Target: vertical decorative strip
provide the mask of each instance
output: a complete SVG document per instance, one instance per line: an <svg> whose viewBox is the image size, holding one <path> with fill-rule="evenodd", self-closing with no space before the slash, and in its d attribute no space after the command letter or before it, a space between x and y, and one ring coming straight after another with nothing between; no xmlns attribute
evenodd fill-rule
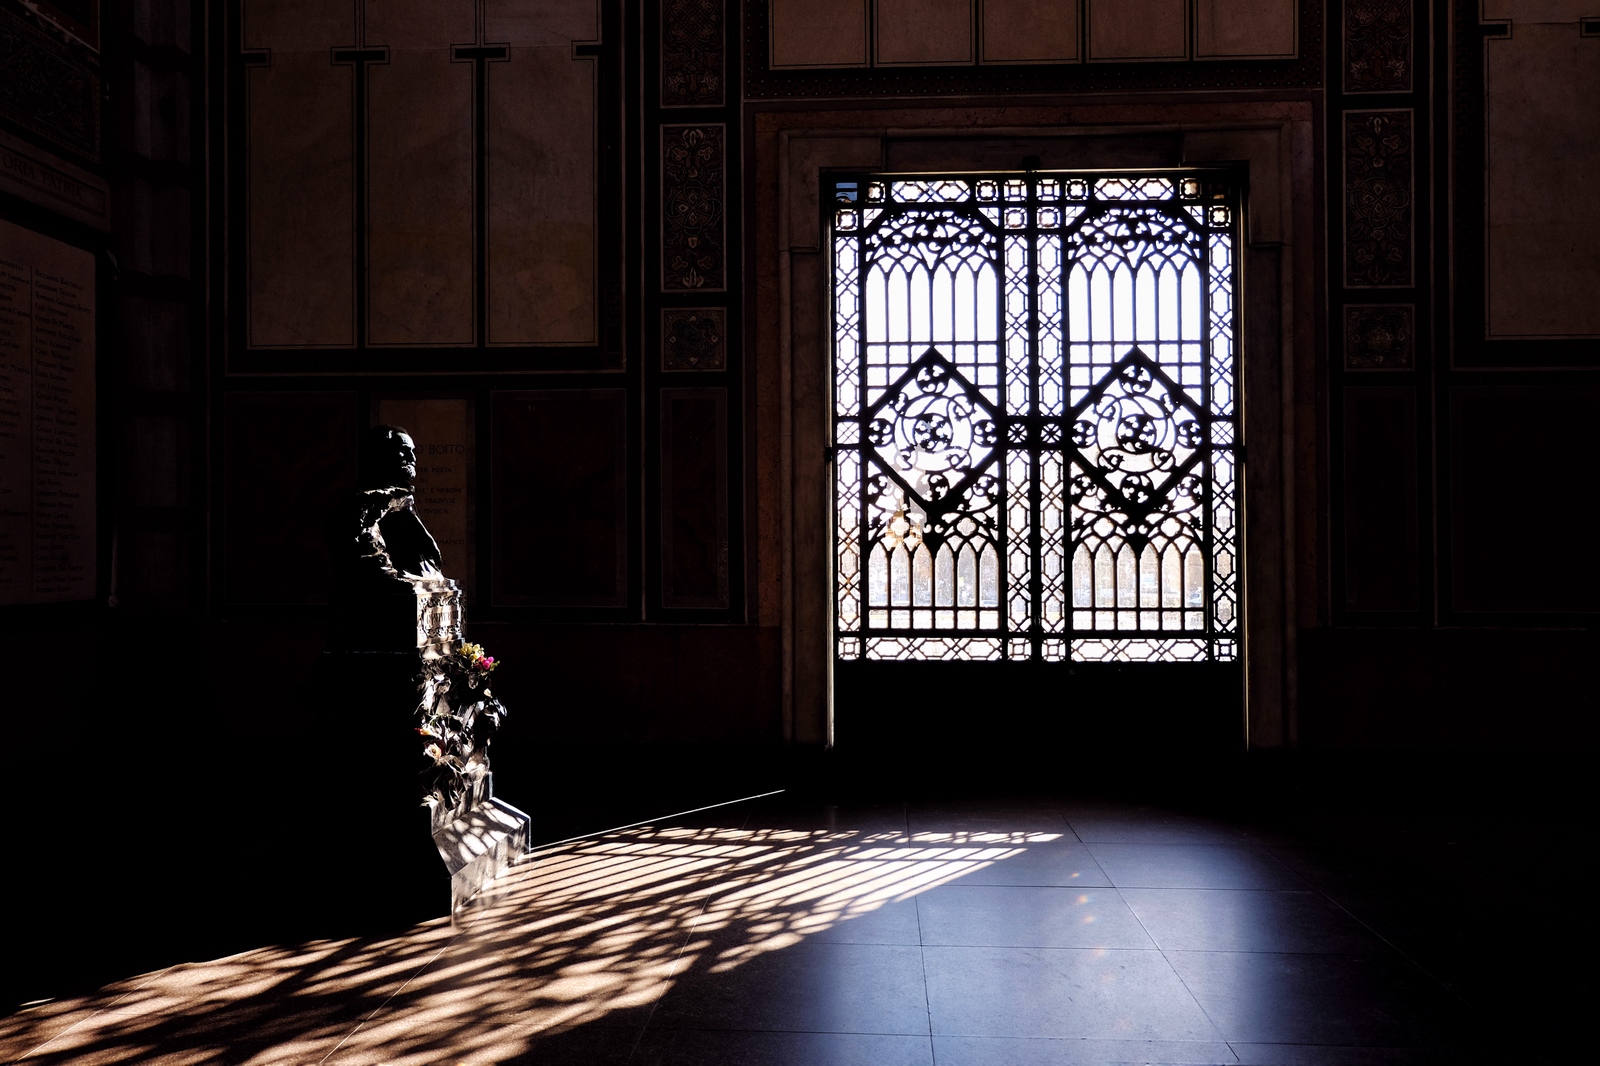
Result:
<svg viewBox="0 0 1600 1066"><path fill-rule="evenodd" d="M686 106L719 107L724 104L725 37L723 0L661 0L661 106Z"/></svg>
<svg viewBox="0 0 1600 1066"><path fill-rule="evenodd" d="M1413 42L1413 8L1411 0L1346 0L1344 15L1344 57L1343 86L1346 93L1410 92L1412 86Z"/></svg>
<svg viewBox="0 0 1600 1066"><path fill-rule="evenodd" d="M663 162L663 265L662 286L664 291L722 290L726 287L725 255L724 166L725 124L668 125L662 126Z"/></svg>
<svg viewBox="0 0 1600 1066"><path fill-rule="evenodd" d="M1406 109L1344 112L1345 184L1345 285L1352 287L1410 286L1413 275L1413 201L1413 111Z"/></svg>

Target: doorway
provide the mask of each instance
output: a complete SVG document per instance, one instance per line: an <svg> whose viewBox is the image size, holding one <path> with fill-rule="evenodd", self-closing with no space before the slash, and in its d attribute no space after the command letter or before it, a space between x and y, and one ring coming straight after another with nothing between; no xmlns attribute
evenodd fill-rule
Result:
<svg viewBox="0 0 1600 1066"><path fill-rule="evenodd" d="M835 740L842 746L976 745L1035 737L1171 747L1239 747L1243 740L1241 644L1241 437L1236 354L1240 183L1223 170L830 176L822 188L831 275L832 599Z"/></svg>

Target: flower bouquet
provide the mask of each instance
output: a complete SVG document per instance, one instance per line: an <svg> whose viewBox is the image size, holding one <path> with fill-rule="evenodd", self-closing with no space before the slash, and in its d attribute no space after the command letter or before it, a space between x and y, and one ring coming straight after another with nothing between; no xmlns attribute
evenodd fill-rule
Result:
<svg viewBox="0 0 1600 1066"><path fill-rule="evenodd" d="M505 706L494 697L488 686L489 677L500 664L479 645L465 642L454 654L425 662L418 684L419 696L416 731L423 740L423 753L428 763L422 774L423 804L435 809L456 807L475 780L488 771L488 744L507 714Z"/></svg>

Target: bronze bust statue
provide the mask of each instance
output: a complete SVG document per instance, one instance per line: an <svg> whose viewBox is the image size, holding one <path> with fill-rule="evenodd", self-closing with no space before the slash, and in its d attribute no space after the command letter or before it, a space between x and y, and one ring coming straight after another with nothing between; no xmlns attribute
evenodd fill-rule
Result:
<svg viewBox="0 0 1600 1066"><path fill-rule="evenodd" d="M360 446L357 489L334 518L329 534L335 573L329 645L346 650L383 651L421 651L425 656L451 653L460 640L462 606L460 588L444 575L438 545L416 512L413 492L417 469L415 444L406 429L384 424L369 429Z"/></svg>

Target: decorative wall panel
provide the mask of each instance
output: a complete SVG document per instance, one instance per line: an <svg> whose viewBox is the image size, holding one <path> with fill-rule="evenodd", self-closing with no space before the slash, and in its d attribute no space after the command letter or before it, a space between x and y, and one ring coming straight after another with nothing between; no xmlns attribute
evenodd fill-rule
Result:
<svg viewBox="0 0 1600 1066"><path fill-rule="evenodd" d="M725 124L663 125L662 129L663 203L662 244L662 288L666 291L720 290L726 287L725 234Z"/></svg>
<svg viewBox="0 0 1600 1066"><path fill-rule="evenodd" d="M875 62L880 65L951 65L970 64L974 61L973 22L973 0L875 0Z"/></svg>
<svg viewBox="0 0 1600 1066"><path fill-rule="evenodd" d="M350 49L358 43L354 4L320 5L307 9L274 0L251 0L243 5L242 36L247 64L244 71L247 343L254 347L350 347L356 344L356 88L365 63L332 60L331 49Z"/></svg>
<svg viewBox="0 0 1600 1066"><path fill-rule="evenodd" d="M224 407L223 559L225 599L231 603L284 604L325 603L332 575L327 546L327 524L344 496L355 488L358 434L356 394L348 392L261 392L229 394Z"/></svg>
<svg viewBox="0 0 1600 1066"><path fill-rule="evenodd" d="M1600 524L1600 496L1592 488L1600 482L1600 388L1589 386L1460 386L1450 389L1448 437L1450 520L1450 582L1452 607L1459 612L1593 612L1600 601L1600 570L1590 562L1588 549ZM1508 515L1521 514L1536 532L1536 540L1511 536Z"/></svg>
<svg viewBox="0 0 1600 1066"><path fill-rule="evenodd" d="M1344 112L1345 179L1344 183L1345 239L1344 282L1349 287L1387 287L1411 285L1413 274L1413 112L1408 109Z"/></svg>
<svg viewBox="0 0 1600 1066"><path fill-rule="evenodd" d="M372 345L466 346L475 343L473 235L475 63L456 60L451 45L474 39L474 4L461 0L387 0L367 6L365 46L384 50L388 58L367 68L367 338Z"/></svg>
<svg viewBox="0 0 1600 1066"><path fill-rule="evenodd" d="M492 411L494 522L491 540L494 603L555 607L620 607L626 605L628 536L627 391L622 389L562 390L501 392L494 395Z"/></svg>
<svg viewBox="0 0 1600 1066"><path fill-rule="evenodd" d="M0 81L0 116L21 126L78 155L98 162L101 79L95 67L9 8L0 8L0 69L7 73Z"/></svg>
<svg viewBox="0 0 1600 1066"><path fill-rule="evenodd" d="M1418 462L1415 390L1409 387L1351 387L1343 392L1344 583L1346 608L1353 611L1416 611L1419 605L1418 520Z"/></svg>
<svg viewBox="0 0 1600 1066"><path fill-rule="evenodd" d="M1195 54L1197 58L1282 58L1296 55L1297 0L1195 0Z"/></svg>
<svg viewBox="0 0 1600 1066"><path fill-rule="evenodd" d="M597 71L595 59L574 46L599 38L599 16L597 0L565 0L535 6L511 0L484 0L484 44L507 45L507 61L487 63L488 342L492 345L589 345L598 343Z"/></svg>
<svg viewBox="0 0 1600 1066"><path fill-rule="evenodd" d="M661 0L661 106L721 106L725 98L725 53L724 0Z"/></svg>
<svg viewBox="0 0 1600 1066"><path fill-rule="evenodd" d="M598 161L596 55L583 46L599 37L597 0L568 0L531 6L499 0L358 0L307 7L292 0L243 0L241 25L245 131L240 142L244 168L246 345L258 348L472 347L476 345L587 346L598 344L597 213Z"/></svg>
<svg viewBox="0 0 1600 1066"><path fill-rule="evenodd" d="M729 579L726 389L668 389L661 391L661 530L662 606L668 608L726 609Z"/></svg>
<svg viewBox="0 0 1600 1066"><path fill-rule="evenodd" d="M1079 4L1047 0L979 0L981 29L981 61L985 63L1028 63L1073 62L1079 59Z"/></svg>
<svg viewBox="0 0 1600 1066"><path fill-rule="evenodd" d="M770 65L774 68L864 66L868 64L869 0L770 0Z"/></svg>
<svg viewBox="0 0 1600 1066"><path fill-rule="evenodd" d="M1182 60L1188 53L1187 3L1183 0L1086 0L1088 55L1090 61Z"/></svg>
<svg viewBox="0 0 1600 1066"><path fill-rule="evenodd" d="M721 370L726 366L726 310L712 308L671 309L662 311L662 361L662 371Z"/></svg>
<svg viewBox="0 0 1600 1066"><path fill-rule="evenodd" d="M1345 310L1345 369L1350 370L1379 369L1410 369L1414 364L1415 310L1411 304L1401 305L1346 305Z"/></svg>
<svg viewBox="0 0 1600 1066"><path fill-rule="evenodd" d="M1413 13L1412 0L1346 0L1344 10L1344 51L1343 88L1346 93L1406 92L1412 88Z"/></svg>
<svg viewBox="0 0 1600 1066"><path fill-rule="evenodd" d="M1486 217L1486 335L1491 338L1600 338L1600 214L1576 207L1592 199L1600 156L1600 37L1582 35L1580 16L1600 13L1600 8L1575 0L1562 0L1537 7L1494 0L1484 4L1485 18L1512 18L1509 34L1485 39Z"/></svg>

